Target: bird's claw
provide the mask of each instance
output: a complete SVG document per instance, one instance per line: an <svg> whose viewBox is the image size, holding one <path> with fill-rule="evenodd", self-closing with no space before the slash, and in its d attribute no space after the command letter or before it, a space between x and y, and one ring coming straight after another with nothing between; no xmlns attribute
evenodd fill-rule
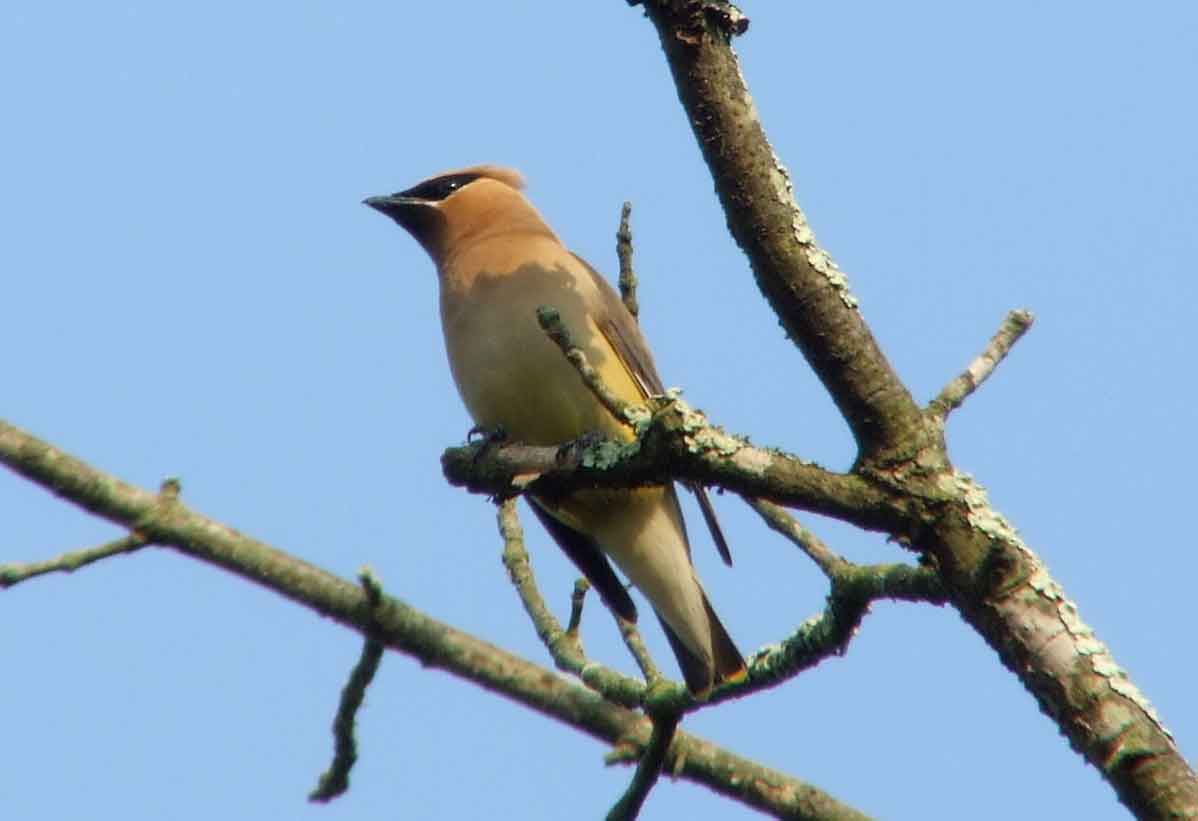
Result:
<svg viewBox="0 0 1198 821"><path fill-rule="evenodd" d="M508 437L506 430L501 426L490 428L476 424L467 432L467 444L475 444L476 440L480 445L472 458L475 464L494 448L507 441Z"/></svg>

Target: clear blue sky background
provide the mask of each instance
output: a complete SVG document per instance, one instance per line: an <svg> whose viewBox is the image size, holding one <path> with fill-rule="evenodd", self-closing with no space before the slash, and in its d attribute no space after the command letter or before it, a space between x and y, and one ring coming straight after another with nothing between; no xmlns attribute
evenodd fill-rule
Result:
<svg viewBox="0 0 1198 821"><path fill-rule="evenodd" d="M632 200L643 319L665 380L729 428L839 469L854 455L845 427L758 294L729 236L649 23L621 0L581 3L8 3L0 14L0 236L0 415L145 488L177 474L193 507L348 578L369 563L394 594L452 624L546 663L500 565L491 504L445 485L437 457L469 429L443 361L432 267L416 244L358 201L453 166L495 160L524 170L530 195L573 249L611 273L619 203ZM950 422L955 463L981 480L1165 718L1192 759L1198 744L1193 638L1198 560L1193 534L1195 259L1198 255L1197 5L1190 3L1016 3L747 3L753 26L737 45L763 120L819 237L846 271L881 344L918 399L927 400L980 350L1008 308L1032 308L1038 324L990 383ZM388 654L360 719L361 756L349 795L325 808L304 801L330 754L329 721L360 644L355 635L232 576L168 551L151 550L0 593L5 726L0 758L0 818L324 819L600 817L631 773L602 767L602 745L397 654ZM887 818L1127 817L1108 786L1075 754L983 642L948 608L878 605L847 653L775 691L692 716L687 727ZM821 606L826 587L814 567L730 497L716 499L737 558L727 571L704 538L695 545L700 571L728 627L746 652L779 639ZM105 541L119 533L7 473L0 475L0 560L30 560ZM662 783L647 803L645 818L743 818L753 814L688 783ZM526 515L537 571L552 602L564 616L573 572ZM809 523L839 550L860 562L911 559L881 539L813 518ZM630 670L608 615L592 605L583 636L595 657ZM650 646L669 657L651 620Z"/></svg>

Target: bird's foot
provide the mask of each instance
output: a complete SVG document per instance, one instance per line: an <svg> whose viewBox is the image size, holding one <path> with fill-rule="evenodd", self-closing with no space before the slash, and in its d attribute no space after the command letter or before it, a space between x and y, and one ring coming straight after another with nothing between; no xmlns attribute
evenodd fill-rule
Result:
<svg viewBox="0 0 1198 821"><path fill-rule="evenodd" d="M490 428L476 424L467 433L467 444L473 444L477 442L480 446L474 454L473 460L475 464L494 448L502 444L508 440L508 434L502 426L497 426Z"/></svg>
<svg viewBox="0 0 1198 821"><path fill-rule="evenodd" d="M557 449L557 459L559 464L568 462L578 454L608 439L603 433L597 430L593 430L584 433L575 439L562 443Z"/></svg>

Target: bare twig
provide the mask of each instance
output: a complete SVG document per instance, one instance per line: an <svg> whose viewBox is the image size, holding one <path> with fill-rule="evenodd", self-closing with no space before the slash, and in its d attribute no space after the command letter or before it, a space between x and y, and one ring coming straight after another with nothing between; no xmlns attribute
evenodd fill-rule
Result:
<svg viewBox="0 0 1198 821"><path fill-rule="evenodd" d="M524 544L523 530L518 518L515 499L508 499L498 505L498 524L504 543L503 561L510 578L518 593L522 603L543 643L551 652L566 634L556 618L549 609L539 591L532 573L528 554Z"/></svg>
<svg viewBox="0 0 1198 821"><path fill-rule="evenodd" d="M839 571L849 565L848 561L834 552L812 532L806 528L783 507L767 500L750 498L746 500L768 525L772 529L786 537L806 553L829 578L834 578Z"/></svg>
<svg viewBox="0 0 1198 821"><path fill-rule="evenodd" d="M633 246L629 220L631 209L631 203L626 201L622 205L620 223L617 235L617 254L619 262L619 277L618 284L622 300L631 315L635 318L639 318L639 305L637 299L637 278L632 266Z"/></svg>
<svg viewBox="0 0 1198 821"><path fill-rule="evenodd" d="M149 540L137 533L131 533L120 538L95 547L69 552L48 560L37 562L0 564L0 589L6 588L35 577L54 572L70 573L84 566L112 556L133 552L150 544Z"/></svg>
<svg viewBox="0 0 1198 821"><path fill-rule="evenodd" d="M325 803L345 792L349 785L349 773L357 759L355 732L356 715L364 700L366 690L378 669L385 647L375 635L376 629L372 627L367 633L361 655L342 691L339 706L332 727L335 741L334 758L328 770L321 775L317 786L309 796L309 801ZM383 597L381 583L367 567L358 573L369 610L368 619L373 624Z"/></svg>
<svg viewBox="0 0 1198 821"><path fill-rule="evenodd" d="M647 686L653 687L663 680L663 676L653 661L646 647L635 623L617 616L616 619L625 644L641 671Z"/></svg>
<svg viewBox="0 0 1198 821"><path fill-rule="evenodd" d="M566 632L576 640L581 641L579 636L581 620L586 594L590 588L589 582L581 576L575 583L571 598L571 612Z"/></svg>
<svg viewBox="0 0 1198 821"><path fill-rule="evenodd" d="M989 377L1015 344L1032 326L1034 318L1030 311L1019 309L1008 313L1000 327L981 354L971 362L967 369L947 384L929 405L927 411L932 417L944 421L952 411L961 406L968 397Z"/></svg>
<svg viewBox="0 0 1198 821"><path fill-rule="evenodd" d="M639 707L645 687L635 680L588 660L577 635L562 629L561 624L548 608L537 586L524 540L523 533L516 511L516 499L508 499L498 506L498 524L504 543L503 562L538 635L558 668L578 676L586 683L614 702L629 707Z"/></svg>
<svg viewBox="0 0 1198 821"><path fill-rule="evenodd" d="M562 321L559 312L551 306L540 306L536 312L538 321L544 331L558 346L571 364L575 367L583 381L601 403L617 420L627 423L631 404L621 399L603 382L598 373L589 362L584 352L574 343L569 330Z"/></svg>
<svg viewBox="0 0 1198 821"><path fill-rule="evenodd" d="M670 745L675 735L680 717L674 713L654 718L652 733L648 745L644 748L634 775L626 791L609 812L606 817L607 821L632 821L637 818L645 800L660 776Z"/></svg>

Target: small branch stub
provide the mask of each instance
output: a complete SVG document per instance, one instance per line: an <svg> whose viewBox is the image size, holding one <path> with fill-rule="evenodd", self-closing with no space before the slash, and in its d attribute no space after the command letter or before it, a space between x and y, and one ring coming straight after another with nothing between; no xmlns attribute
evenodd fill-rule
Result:
<svg viewBox="0 0 1198 821"><path fill-rule="evenodd" d="M582 615L586 594L590 588L589 582L584 578L578 578L575 583L571 597L571 611L566 633L578 642Z"/></svg>
<svg viewBox="0 0 1198 821"><path fill-rule="evenodd" d="M629 313L635 318L639 318L639 305L637 299L637 293L638 281L632 266L633 245L630 224L631 203L626 201L622 207L619 228L617 234L617 255L619 262L619 277L618 284L622 300Z"/></svg>
<svg viewBox="0 0 1198 821"><path fill-rule="evenodd" d="M934 419L943 421L989 378L1014 346L1032 326L1034 318L1030 310L1020 309L1008 313L1000 327L981 354L971 362L967 369L946 385L928 407L927 412Z"/></svg>
<svg viewBox="0 0 1198 821"><path fill-rule="evenodd" d="M310 802L325 803L345 792L349 786L349 774L357 759L355 731L356 715L364 700L366 690L377 672L385 647L379 639L368 634L360 657L343 689L337 713L332 726L335 741L334 758L328 770L320 776L317 787L309 795ZM383 594L381 583L369 568L363 568L359 575L373 627L374 615L382 602Z"/></svg>

